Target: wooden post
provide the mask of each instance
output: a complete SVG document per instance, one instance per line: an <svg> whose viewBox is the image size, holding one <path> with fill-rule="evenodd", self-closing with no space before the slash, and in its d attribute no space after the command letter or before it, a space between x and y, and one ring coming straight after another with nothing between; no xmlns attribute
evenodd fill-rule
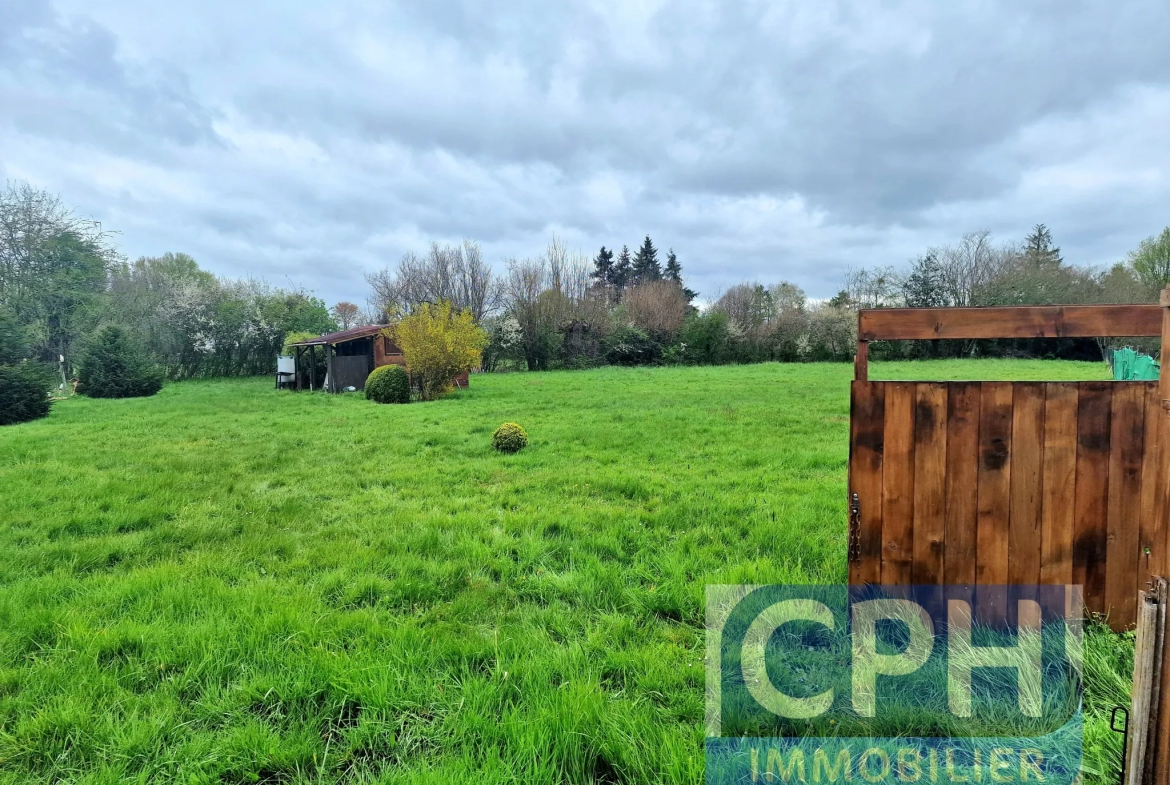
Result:
<svg viewBox="0 0 1170 785"><path fill-rule="evenodd" d="M855 379L858 381L868 381L868 342L859 340L857 343L857 349L855 357Z"/></svg>
<svg viewBox="0 0 1170 785"><path fill-rule="evenodd" d="M1157 724L1158 708L1155 702L1160 686L1160 674L1156 666L1161 661L1165 630L1166 580L1155 577L1151 590L1139 592L1139 601L1136 637L1134 675L1131 707L1127 720L1129 745L1125 751L1125 785L1141 785L1151 781L1153 756L1148 754L1153 748L1151 744L1153 730Z"/></svg>
<svg viewBox="0 0 1170 785"><path fill-rule="evenodd" d="M333 347L327 344L323 347L326 354L327 369L326 382L326 392L331 393L335 391L336 385L336 381L333 366Z"/></svg>
<svg viewBox="0 0 1170 785"><path fill-rule="evenodd" d="M310 391L315 391L316 387L315 366L315 359L316 345L310 345L309 349L310 359L309 363L310 385Z"/></svg>
<svg viewBox="0 0 1170 785"><path fill-rule="evenodd" d="M1150 742L1153 746L1153 756L1147 755L1147 769L1151 775L1147 781L1159 785L1170 785L1170 689L1162 676L1170 666L1170 646L1162 645L1160 654L1155 659L1155 669L1158 675L1158 684L1151 701L1157 712L1151 718ZM1161 403L1162 422L1159 430L1159 438L1170 441L1170 366L1160 369L1158 389ZM1166 358L1170 358L1170 286L1161 291L1162 329L1160 359L1164 363ZM1161 497L1153 512L1164 521L1170 508L1170 499L1166 498L1170 490L1170 485L1164 483ZM1167 575L1167 564L1152 565L1151 571L1163 576ZM1167 472L1168 467L1163 466L1160 471Z"/></svg>
<svg viewBox="0 0 1170 785"><path fill-rule="evenodd" d="M302 388L301 362L303 351L303 347L298 346L296 349L294 366L296 385L296 390L301 392Z"/></svg>

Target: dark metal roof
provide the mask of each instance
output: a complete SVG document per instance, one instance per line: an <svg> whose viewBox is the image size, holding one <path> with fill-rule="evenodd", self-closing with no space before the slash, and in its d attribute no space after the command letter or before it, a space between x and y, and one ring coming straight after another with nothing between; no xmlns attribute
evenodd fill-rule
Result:
<svg viewBox="0 0 1170 785"><path fill-rule="evenodd" d="M387 325L364 325L342 331L324 335L291 344L293 346L334 345L373 336L386 329Z"/></svg>

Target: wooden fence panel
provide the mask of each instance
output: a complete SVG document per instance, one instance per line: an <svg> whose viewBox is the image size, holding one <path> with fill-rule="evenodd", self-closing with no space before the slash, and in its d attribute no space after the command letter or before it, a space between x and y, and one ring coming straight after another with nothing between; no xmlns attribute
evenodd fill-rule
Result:
<svg viewBox="0 0 1170 785"><path fill-rule="evenodd" d="M984 383L982 391L979 448L976 584L1003 585L1008 582L1008 547L1010 496L1012 406L1012 385L1008 383Z"/></svg>
<svg viewBox="0 0 1170 785"><path fill-rule="evenodd" d="M944 542L944 575L946 583L975 585L976 543L978 512L977 501L978 479L978 448L981 402L981 384L968 382L947 384L948 402L946 473L946 516Z"/></svg>
<svg viewBox="0 0 1170 785"><path fill-rule="evenodd" d="M916 385L912 383L891 383L887 386L885 398L885 431L883 465L882 518L882 549L881 582L885 584L909 584L912 580L914 488L914 414Z"/></svg>
<svg viewBox="0 0 1170 785"><path fill-rule="evenodd" d="M947 392L945 384L917 384L915 410L914 437L914 488L912 581L916 584L934 585L942 582L944 573L943 563L945 535L945 478L947 443Z"/></svg>
<svg viewBox="0 0 1170 785"><path fill-rule="evenodd" d="M1067 585L1073 583L1073 545L1076 455L1077 449L1078 386L1074 383L1047 383L1045 393L1044 458L1042 484L1041 583Z"/></svg>
<svg viewBox="0 0 1170 785"><path fill-rule="evenodd" d="M1013 412L1012 423L1009 532L1008 539L1008 584L1038 584L1040 575L1042 520L1042 491L1045 390L1043 384L1013 384Z"/></svg>
<svg viewBox="0 0 1170 785"><path fill-rule="evenodd" d="M1073 582L1083 586L1085 604L1090 609L1100 611L1104 609L1105 577L1107 549L1108 476L1111 435L1110 421L1114 383L1104 382L1080 383L1078 418L1078 444L1074 522Z"/></svg>
<svg viewBox="0 0 1170 785"><path fill-rule="evenodd" d="M1145 389L1136 385L1124 385L1115 390L1111 415L1110 477L1108 499L1106 584L1105 613L1127 619L1136 619L1136 590L1134 578L1140 563L1138 551L1140 536L1141 465L1144 445Z"/></svg>
<svg viewBox="0 0 1170 785"><path fill-rule="evenodd" d="M1159 433L1161 398L1156 382L1012 383L1002 382L853 382L849 494L856 494L860 513L851 531L850 576L851 583L992 585L1045 583L1082 584L1087 609L1108 615L1114 629L1130 628L1136 617L1136 594L1154 574L1165 574L1170 532L1154 511L1170 477L1164 465L1167 449ZM998 599L980 594L979 603Z"/></svg>

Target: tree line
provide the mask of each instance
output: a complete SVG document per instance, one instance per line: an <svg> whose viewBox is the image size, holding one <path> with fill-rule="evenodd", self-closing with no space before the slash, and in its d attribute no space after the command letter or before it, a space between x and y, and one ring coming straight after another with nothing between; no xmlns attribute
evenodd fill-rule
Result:
<svg viewBox="0 0 1170 785"><path fill-rule="evenodd" d="M956 243L930 248L903 267L860 268L850 271L843 287L830 302L853 311L859 308L1157 303L1160 290L1170 282L1170 227L1140 242L1123 260L1104 268L1067 263L1046 225L1038 223L1022 241L999 242L986 230L964 234ZM874 357L1008 356L1057 357L1072 359L1101 359L1103 349L1125 343L1156 352L1158 342L1138 339L1102 340L1082 339L1038 339L1030 340L878 342L869 346Z"/></svg>
<svg viewBox="0 0 1170 785"><path fill-rule="evenodd" d="M74 362L89 338L110 324L124 328L169 379L257 374L271 371L287 333L301 331L317 334L336 329L336 321L321 300L306 292L280 289L259 280L222 278L200 268L194 259L179 252L129 261L116 249L115 235L94 221L80 218L54 195L25 183L9 183L0 193L0 317L11 326L22 358L49 365L56 372L72 377Z"/></svg>
<svg viewBox="0 0 1170 785"><path fill-rule="evenodd" d="M387 269L367 277L373 289L373 312L385 320L425 303L447 300L470 310L491 336L483 357L485 370L580 368L606 364L710 364L770 361L844 361L852 358L856 344L856 311L862 308L1156 302L1159 290L1170 281L1170 228L1144 241L1121 262L1105 269L1066 263L1047 226L1039 224L1020 242L997 242L989 231L968 232L953 244L930 248L904 266L851 269L836 296L816 301L792 282L746 282L729 287L701 312L693 303L698 295L685 284L681 262L671 248L662 266L654 241L647 235L635 252L603 246L591 259L554 237L542 254L522 259L506 259L502 274L494 274L474 241L452 246L433 243L425 257L408 253L395 270ZM876 342L870 349L875 359L985 355L1099 359L1110 341L1070 340ZM1137 339L1126 342L1153 350L1154 344Z"/></svg>
<svg viewBox="0 0 1170 785"><path fill-rule="evenodd" d="M1170 228L1140 242L1124 261L1103 269L1066 263L1047 226L1038 225L1020 242L999 242L987 231L967 233L953 244L929 248L905 265L850 270L839 293L827 300L814 300L792 282L744 282L726 289L701 311L685 280L682 259L670 248L664 258L649 235L631 252L628 245L601 247L594 256L572 249L556 237L537 255L505 259L498 270L488 263L478 243L432 244L424 253L407 252L396 265L367 275L371 295L365 309L346 301L330 307L310 292L277 288L261 280L220 278L182 252L128 260L117 249L114 232L69 210L57 196L24 183L9 183L0 193L0 318L10 335L8 366L24 358L48 366L64 385L74 359L91 336L110 324L123 328L169 379L268 373L291 336L315 335L367 323L392 323L426 305L447 302L473 319L490 337L482 358L484 370L582 368L606 364L695 364L848 360L854 352L857 308L1155 302L1159 290L1170 281ZM874 357L917 357L983 354L1100 358L1102 342L916 342L870 346Z"/></svg>
<svg viewBox="0 0 1170 785"><path fill-rule="evenodd" d="M592 259L554 237L540 255L506 259L500 275L484 262L478 244L466 240L460 245L432 244L425 256L407 252L398 265L366 276L372 291L372 312L388 322L424 304L448 301L469 310L488 333L490 341L484 353L484 370L583 368L607 364L711 364L773 360L844 360L852 356L851 315L846 308L810 302L803 291L787 281L770 287L748 283L731 288L704 312L693 304L698 294L686 285L681 262L672 248L661 263L653 239L647 235L633 254L625 244L618 253L603 245Z"/></svg>

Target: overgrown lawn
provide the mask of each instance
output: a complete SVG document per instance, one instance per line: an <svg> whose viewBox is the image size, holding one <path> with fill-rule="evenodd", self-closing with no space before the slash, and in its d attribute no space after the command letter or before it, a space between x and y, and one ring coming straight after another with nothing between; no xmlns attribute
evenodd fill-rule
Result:
<svg viewBox="0 0 1170 785"><path fill-rule="evenodd" d="M0 783L77 782L701 782L703 777L703 590L707 583L838 582L845 580L849 366L768 364L742 367L637 369L473 376L470 389L436 403L378 407L358 396L276 392L269 379L174 383L149 400L68 400L43 421L0 429ZM1112 782L1120 744L1100 716L1126 697L1132 644L1096 629L1090 639L1090 767ZM1104 364L1007 361L946 361L871 366L872 378L1096 379L1106 377ZM532 446L511 457L491 450L490 433L505 420L525 426Z"/></svg>

